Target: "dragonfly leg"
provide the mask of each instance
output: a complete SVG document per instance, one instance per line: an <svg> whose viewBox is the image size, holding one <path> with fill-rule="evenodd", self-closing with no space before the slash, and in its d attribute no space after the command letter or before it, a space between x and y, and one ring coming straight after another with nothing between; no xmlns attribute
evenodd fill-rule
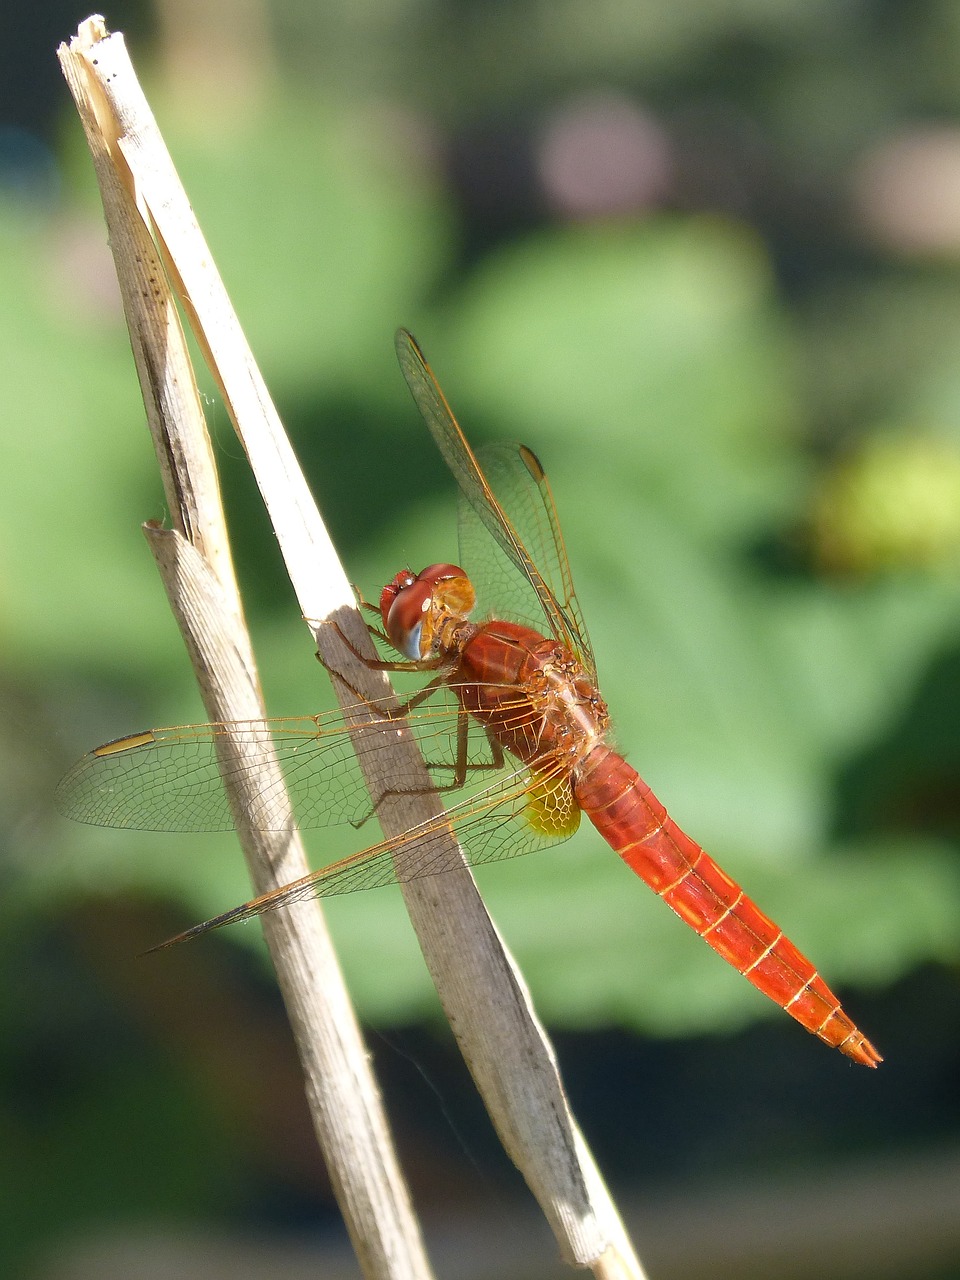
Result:
<svg viewBox="0 0 960 1280"><path fill-rule="evenodd" d="M449 666L409 698L392 708L376 703L376 711L378 718L388 721L401 720L448 682L449 674ZM341 673L331 669L331 673L340 681L365 705L372 705L359 689L355 686ZM322 656L318 653L317 658L323 663Z"/></svg>
<svg viewBox="0 0 960 1280"><path fill-rule="evenodd" d="M418 706L447 684L449 675L449 669L442 671L429 682L409 698L394 709L387 709L382 711L383 717L388 720L401 719L405 717ZM465 714L461 710L460 714L461 718Z"/></svg>
<svg viewBox="0 0 960 1280"><path fill-rule="evenodd" d="M506 758L501 744L489 734L486 734L491 754L491 759L471 762L468 757L470 717L462 708L458 716L457 739L457 752L455 761L424 761L429 770L453 769L453 777L449 783L420 788L391 788L382 792L369 812L361 819L350 824L358 829L374 816L383 802L392 797L426 794L440 794L460 789L465 785L468 774L476 772L502 770Z"/></svg>
<svg viewBox="0 0 960 1280"><path fill-rule="evenodd" d="M355 598L357 609L370 612L379 619L382 613L378 606L370 602L364 597L360 588L351 582L350 586ZM342 629L328 618L320 620L304 616L304 620L315 632L320 627L333 625L340 636L352 651L356 652L355 648L347 639ZM389 645L389 639L382 630L367 623L368 629Z"/></svg>
<svg viewBox="0 0 960 1280"><path fill-rule="evenodd" d="M363 593L361 588L354 583L350 583L351 590L353 591L355 599L359 608L373 613L379 617L381 612L377 605L367 600Z"/></svg>
<svg viewBox="0 0 960 1280"><path fill-rule="evenodd" d="M333 628L351 654L370 671L435 671L446 664L444 658L425 658L418 662L380 658L369 658L361 652L338 623L328 621L323 624ZM321 663L358 696L362 696L340 673L326 663L322 654L316 653L317 661ZM367 624L367 629L386 644L390 643L384 632Z"/></svg>
<svg viewBox="0 0 960 1280"><path fill-rule="evenodd" d="M490 759L471 762L468 757L470 718L467 712L461 709L458 716L457 729L457 754L454 762L445 762L425 761L428 769L453 769L453 778L449 783L429 788L430 791L444 792L461 788L465 785L468 773L488 771L497 771L503 768L505 760L503 747L490 733L485 731L485 735L490 751ZM401 793L391 792L387 794L410 794L409 790Z"/></svg>

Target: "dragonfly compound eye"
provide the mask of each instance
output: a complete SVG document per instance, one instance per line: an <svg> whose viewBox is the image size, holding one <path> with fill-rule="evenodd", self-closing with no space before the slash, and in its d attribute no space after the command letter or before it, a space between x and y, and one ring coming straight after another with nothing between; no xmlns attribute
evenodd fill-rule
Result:
<svg viewBox="0 0 960 1280"><path fill-rule="evenodd" d="M448 564L436 564L428 567L415 577L408 573L401 573L385 588L381 598L381 611L386 631L392 645L411 661L425 660L431 656L437 625L445 614L464 618L473 608L474 593L467 577L459 567Z"/></svg>
<svg viewBox="0 0 960 1280"><path fill-rule="evenodd" d="M416 576L408 569L399 572L394 579L387 583L382 590L379 608L384 627L388 625L387 621L390 609L400 593L416 582Z"/></svg>

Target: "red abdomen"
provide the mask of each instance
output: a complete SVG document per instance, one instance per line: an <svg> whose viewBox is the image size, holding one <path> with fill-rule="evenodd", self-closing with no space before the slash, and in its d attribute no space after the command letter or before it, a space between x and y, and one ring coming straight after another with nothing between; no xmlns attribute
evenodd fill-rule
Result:
<svg viewBox="0 0 960 1280"><path fill-rule="evenodd" d="M624 759L605 746L597 746L580 768L575 786L575 798L601 834L632 869L723 958L813 1034L863 1065L876 1066L882 1058L841 1009L840 1003L819 976L815 968L708 855L674 823L652 791Z"/></svg>

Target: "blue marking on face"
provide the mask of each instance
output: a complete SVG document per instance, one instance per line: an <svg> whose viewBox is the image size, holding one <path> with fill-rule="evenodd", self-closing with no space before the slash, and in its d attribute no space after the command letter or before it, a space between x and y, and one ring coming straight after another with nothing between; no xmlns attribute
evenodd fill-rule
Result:
<svg viewBox="0 0 960 1280"><path fill-rule="evenodd" d="M423 625L422 621L416 624L408 633L403 651L406 657L413 661L420 662L422 657L420 647Z"/></svg>

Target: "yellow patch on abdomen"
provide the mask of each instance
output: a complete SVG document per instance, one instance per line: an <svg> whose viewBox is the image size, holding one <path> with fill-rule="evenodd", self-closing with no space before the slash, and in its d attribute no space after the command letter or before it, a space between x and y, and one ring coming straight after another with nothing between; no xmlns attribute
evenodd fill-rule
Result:
<svg viewBox="0 0 960 1280"><path fill-rule="evenodd" d="M551 776L540 775L535 780L526 800L525 816L531 826L538 834L548 838L563 839L572 835L579 827L581 811L573 795L569 777L565 775Z"/></svg>

